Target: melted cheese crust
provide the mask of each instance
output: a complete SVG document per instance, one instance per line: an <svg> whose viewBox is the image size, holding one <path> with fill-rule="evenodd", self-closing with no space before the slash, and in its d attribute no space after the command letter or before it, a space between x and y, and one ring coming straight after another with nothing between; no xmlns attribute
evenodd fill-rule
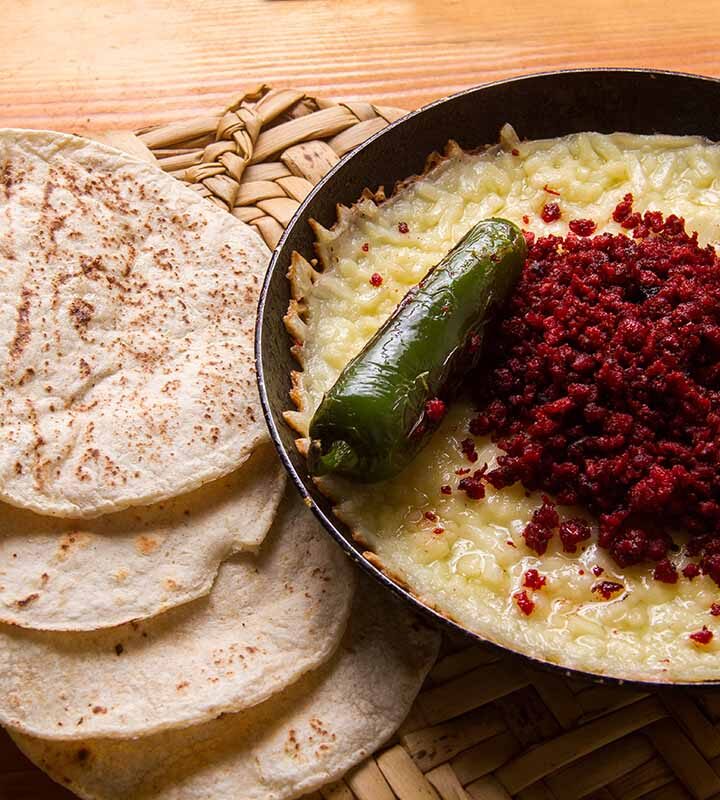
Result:
<svg viewBox="0 0 720 800"><path fill-rule="evenodd" d="M441 485L457 486L456 470L470 466L460 451L472 410L467 402L459 401L416 461L394 480L364 487L340 479L322 480L322 489L334 499L337 513L377 557L387 571L405 583L424 602L485 637L513 649L563 665L619 677L655 680L699 680L720 677L720 622L708 612L720 592L707 576L668 585L653 580L648 565L621 570L592 540L575 555L563 553L556 538L542 558L525 547L521 532L542 500L517 486L489 493L483 501L470 501L463 492L441 493ZM504 127L499 145L472 155L450 145L446 158L379 206L367 198L341 216L333 231L318 229L318 249L324 270L307 285L300 305L303 371L297 374L295 398L299 411L290 415L294 426L304 434L323 393L393 310L404 294L480 219L501 215L538 234L566 234L568 220L591 217L600 231L621 232L611 213L626 192L633 192L636 210L650 209L684 216L689 230L697 230L703 243L720 241L720 147L700 138L586 133L551 140L520 142L511 127ZM511 596L522 589L523 572L535 567L548 579L542 590L526 590L537 606L530 616L523 615ZM603 579L624 584L625 589L607 601L592 587ZM562 219L546 225L539 216L545 202L559 201ZM477 438L478 465L493 460L499 451L486 439ZM717 634L708 646L695 645L687 636L705 625ZM381 287L371 285L370 276L377 272L384 278ZM565 515L578 515L578 509L559 509ZM425 511L436 513L438 520L427 520ZM675 561L680 568L686 562L681 554Z"/></svg>

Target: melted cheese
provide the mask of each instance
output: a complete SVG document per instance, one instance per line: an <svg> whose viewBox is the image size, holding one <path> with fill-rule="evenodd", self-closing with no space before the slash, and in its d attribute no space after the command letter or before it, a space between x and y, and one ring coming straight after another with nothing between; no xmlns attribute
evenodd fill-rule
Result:
<svg viewBox="0 0 720 800"><path fill-rule="evenodd" d="M364 487L340 479L323 480L322 488L336 500L337 512L391 573L407 584L420 599L485 637L519 651L572 667L628 678L697 680L720 677L720 622L709 614L710 604L720 596L720 589L706 576L669 585L654 581L648 565L622 570L592 540L575 555L563 553L556 538L542 558L525 547L521 532L542 500L517 486L489 493L483 501L473 501L455 489L450 496L440 493L441 485L457 486L456 470L469 466L458 445L467 435L471 406L460 400L418 458L398 479ZM322 396L409 289L479 220L498 214L538 234L565 234L570 219L592 218L600 231L621 232L611 213L626 192L633 192L636 210L652 209L683 216L703 242L718 243L720 235L720 147L698 138L585 133L554 140L519 142L511 128L505 128L499 145L474 155L451 148L448 158L379 206L364 199L331 231L319 230L318 245L324 269L304 298L303 372L298 376L298 397L302 410L294 420L304 430ZM526 590L537 607L526 617L512 599L529 567L548 577L543 590ZM622 583L626 589L607 601L592 587L603 579ZM546 225L539 216L545 202L560 202L562 219ZM708 646L695 645L687 636L705 625L717 634ZM487 439L476 439L480 465L495 458L498 451ZM384 278L381 287L371 285L370 276L377 272ZM563 515L578 515L578 509L560 509ZM425 511L433 511L438 520L427 520Z"/></svg>

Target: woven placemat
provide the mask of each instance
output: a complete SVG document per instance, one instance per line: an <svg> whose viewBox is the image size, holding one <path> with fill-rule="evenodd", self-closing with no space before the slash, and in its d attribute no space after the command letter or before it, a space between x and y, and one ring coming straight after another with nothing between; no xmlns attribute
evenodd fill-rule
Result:
<svg viewBox="0 0 720 800"><path fill-rule="evenodd" d="M720 690L660 690L650 692L565 678L530 666L522 659L504 655L492 648L446 640L442 654L397 737L342 780L312 795L312 800L510 800L636 800L720 799ZM307 96L299 91L261 86L236 98L224 113L182 123L105 137L108 141L158 161L162 168L241 220L255 226L270 247L274 247L289 219L315 183L347 152L405 112L364 103L331 102ZM60 787L54 788L3 738L0 742L0 800L57 800L71 796Z"/></svg>

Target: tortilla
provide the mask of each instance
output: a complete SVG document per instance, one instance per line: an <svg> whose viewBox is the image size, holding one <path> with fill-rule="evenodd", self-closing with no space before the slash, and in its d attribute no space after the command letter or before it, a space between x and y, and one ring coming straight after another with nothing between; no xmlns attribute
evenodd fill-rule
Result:
<svg viewBox="0 0 720 800"><path fill-rule="evenodd" d="M82 797L97 800L199 800L289 800L337 779L384 743L403 721L438 651L439 634L421 625L410 612L368 579L362 579L348 628L335 658L260 706L182 731L174 731L136 740L84 740L80 742L52 742L11 734L24 753L49 775Z"/></svg>
<svg viewBox="0 0 720 800"><path fill-rule="evenodd" d="M66 517L91 517L176 496L237 469L267 435L259 408L253 361L253 332L258 290L270 254L257 233L151 164L101 144L73 136L45 131L0 130L0 393L3 408L0 417L0 500L40 513Z"/></svg>
<svg viewBox="0 0 720 800"><path fill-rule="evenodd" d="M78 633L35 631L0 625L0 672L3 676L3 691L0 695L0 723L39 736L58 739L76 739L88 736L129 737L205 721L225 711L235 711L263 701L330 657L344 632L353 593L353 571L346 557L299 501L287 496L259 556L245 554L223 564L210 595L146 621L95 632Z"/></svg>
<svg viewBox="0 0 720 800"><path fill-rule="evenodd" d="M134 508L88 521L56 519L0 503L0 622L47 630L94 630L150 617L209 593L221 562L234 552L257 551L272 523L285 486L285 473L271 444L261 445L241 468L186 495L149 506Z"/></svg>

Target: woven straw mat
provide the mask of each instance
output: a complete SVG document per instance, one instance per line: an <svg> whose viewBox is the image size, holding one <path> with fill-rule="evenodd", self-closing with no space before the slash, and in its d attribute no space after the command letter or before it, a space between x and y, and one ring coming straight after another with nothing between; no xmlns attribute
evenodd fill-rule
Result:
<svg viewBox="0 0 720 800"><path fill-rule="evenodd" d="M394 740L336 783L311 796L313 800L539 800L635 800L720 799L720 690L645 690L601 684L540 670L488 647L448 640L409 716ZM127 134L109 134L104 140L158 161L162 168L238 218L256 227L271 249L309 190L343 155L405 112L365 103L325 101L296 90L262 87L237 97L224 113ZM56 794L47 789L44 777L25 763L6 739L0 740L0 778L0 797L15 800L57 800L71 796L58 787Z"/></svg>

